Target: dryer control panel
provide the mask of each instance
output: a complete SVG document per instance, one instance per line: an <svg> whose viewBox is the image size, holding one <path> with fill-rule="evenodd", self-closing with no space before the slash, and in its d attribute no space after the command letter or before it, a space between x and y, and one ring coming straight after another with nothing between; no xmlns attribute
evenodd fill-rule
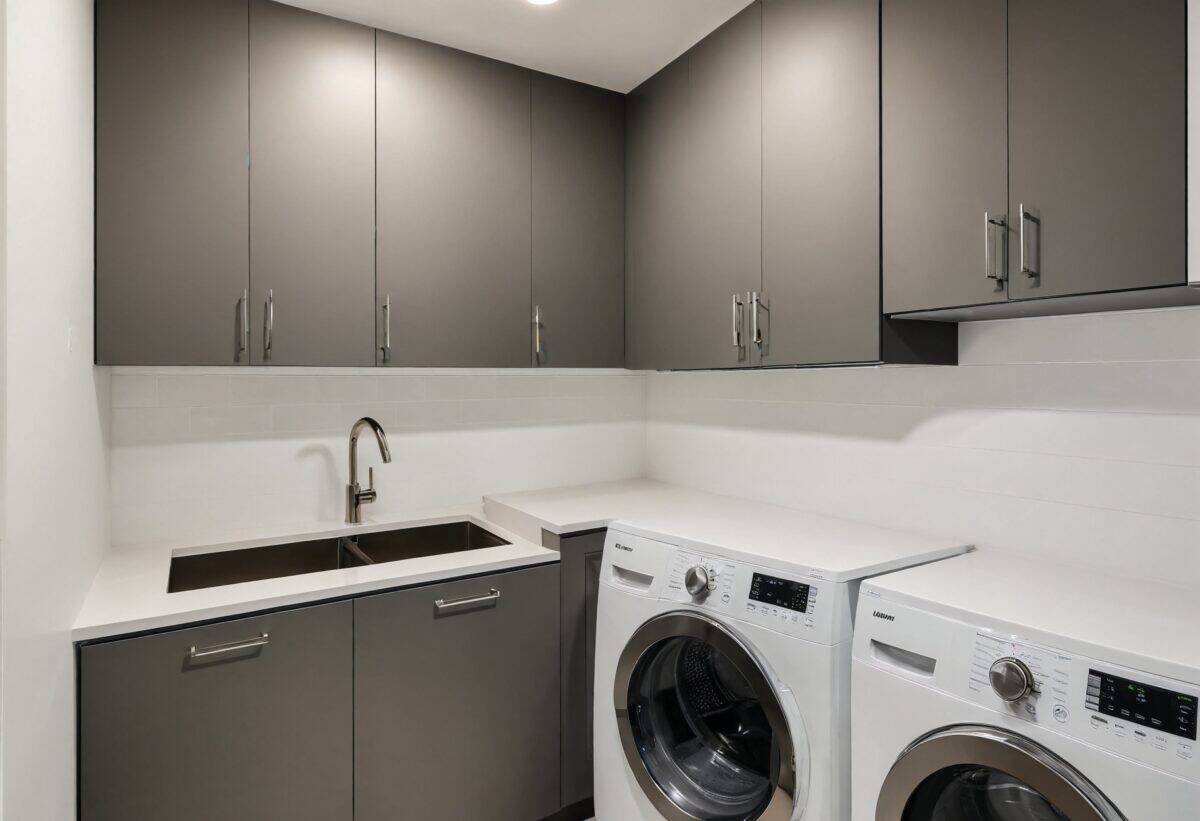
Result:
<svg viewBox="0 0 1200 821"><path fill-rule="evenodd" d="M766 627L785 634L827 644L837 643L849 637L849 618L850 608L848 587L797 573L790 573L760 567L747 563L680 549L675 552L662 593L662 598L695 606Z"/></svg>

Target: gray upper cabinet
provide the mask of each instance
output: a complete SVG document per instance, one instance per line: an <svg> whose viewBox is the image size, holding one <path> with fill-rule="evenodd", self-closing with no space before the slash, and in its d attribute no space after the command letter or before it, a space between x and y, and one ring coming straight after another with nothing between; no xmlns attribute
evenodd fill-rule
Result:
<svg viewBox="0 0 1200 821"><path fill-rule="evenodd" d="M763 0L763 184L762 289L768 300L770 327L761 354L761 364L825 363L879 360L879 17L877 0Z"/></svg>
<svg viewBox="0 0 1200 821"><path fill-rule="evenodd" d="M675 333L684 322L678 299L687 292L689 277L687 256L688 228L685 216L688 199L687 127L686 116L690 58L685 54L630 93L627 99L626 280L626 365L634 369L658 369L674 367L686 354L688 340L677 338Z"/></svg>
<svg viewBox="0 0 1200 821"><path fill-rule="evenodd" d="M762 122L761 99L761 7L754 3L630 94L628 104L627 360L630 367L668 369L731 367L749 364L745 294L761 287ZM733 304L734 295L743 295L740 311Z"/></svg>
<svg viewBox="0 0 1200 821"><path fill-rule="evenodd" d="M246 92L248 79L246 0L101 0L96 4L96 357L99 364L230 365L248 363L242 297L248 287L247 118Z"/></svg>
<svg viewBox="0 0 1200 821"><path fill-rule="evenodd" d="M375 291L374 203L375 30L265 0L250 0L250 218L251 322L259 337L252 356L257 365L372 365L375 361L374 295Z"/></svg>
<svg viewBox="0 0 1200 821"><path fill-rule="evenodd" d="M533 365L559 367L621 367L624 362L624 287L625 105L623 95L539 73L532 74L532 288L534 311Z"/></svg>
<svg viewBox="0 0 1200 821"><path fill-rule="evenodd" d="M390 821L399 817L418 819L488 819L492 821L527 821L548 816L559 810L559 571L556 564L361 598L355 601L355 817L357 821Z"/></svg>
<svg viewBox="0 0 1200 821"><path fill-rule="evenodd" d="M673 368L730 367L751 363L752 345L743 335L743 351L733 344L732 296L762 289L762 12L760 3L753 3L694 47L690 53L688 141L682 146L688 157L687 213L689 222L687 279L669 301L657 307L659 317L683 347L667 364Z"/></svg>
<svg viewBox="0 0 1200 821"><path fill-rule="evenodd" d="M342 602L81 647L79 666L79 803L81 821L211 821L215 819L287 819L297 821L349 821L353 816L353 639L352 604Z"/></svg>
<svg viewBox="0 0 1200 821"><path fill-rule="evenodd" d="M886 313L980 304L1006 300L1003 272L1004 229L994 225L988 231L991 247L985 246L985 214L1003 221L1007 207L1006 0L882 0L882 151L883 306Z"/></svg>
<svg viewBox="0 0 1200 821"><path fill-rule="evenodd" d="M530 364L532 341L530 292L531 240L531 144L530 71L406 37L378 32L378 120L377 124L378 274L380 361L392 365L524 367Z"/></svg>
<svg viewBox="0 0 1200 821"><path fill-rule="evenodd" d="M1009 0L1009 62L1012 250L1011 295L1017 299L1186 284L1186 115L1186 12L1184 0ZM1023 227L1027 266L1037 277L1018 271ZM1018 225L1021 204L1034 219Z"/></svg>

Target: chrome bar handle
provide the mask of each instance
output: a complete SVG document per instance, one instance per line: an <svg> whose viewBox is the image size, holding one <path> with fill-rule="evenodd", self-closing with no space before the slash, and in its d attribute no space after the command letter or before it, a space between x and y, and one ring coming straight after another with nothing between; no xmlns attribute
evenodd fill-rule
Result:
<svg viewBox="0 0 1200 821"><path fill-rule="evenodd" d="M194 645L189 648L188 659L196 659L230 653L262 646L269 644L269 636L268 632L262 632L259 636L243 640L211 645L206 647L199 648Z"/></svg>
<svg viewBox="0 0 1200 821"><path fill-rule="evenodd" d="M1020 272L1030 278L1040 278L1040 272L1030 266L1026 234L1026 223L1033 223L1041 227L1040 219L1027 211L1023 203L1019 205L1020 223Z"/></svg>
<svg viewBox="0 0 1200 821"><path fill-rule="evenodd" d="M993 228L1002 228L1001 236L1004 236L1003 230L1008 226L1004 216L992 218L989 211L985 211L985 277L994 280L999 284L1004 282L1007 278L1007 266L1003 251L1005 243L1001 242L1000 246L1001 254L994 254L995 244L993 237Z"/></svg>
<svg viewBox="0 0 1200 821"><path fill-rule="evenodd" d="M265 306L264 319L264 359L270 359L272 352L272 339L274 320L274 312L273 289L269 289Z"/></svg>
<svg viewBox="0 0 1200 821"><path fill-rule="evenodd" d="M742 333L744 325L744 303L742 299L742 294L736 293L732 295L731 311L732 333L732 344L738 351L738 356L739 360L743 357L744 345Z"/></svg>
<svg viewBox="0 0 1200 821"><path fill-rule="evenodd" d="M493 587L485 594L479 594L453 599L438 599L434 602L437 612L442 613L484 604L493 605L500 599L500 591Z"/></svg>
<svg viewBox="0 0 1200 821"><path fill-rule="evenodd" d="M540 309L540 305L535 305L532 322L533 324L533 351L535 364L540 364L544 351L542 339L542 322Z"/></svg>
<svg viewBox="0 0 1200 821"><path fill-rule="evenodd" d="M238 301L237 315L238 319L237 340L237 348L234 361L240 362L243 356L247 351L249 343L248 289L244 289L242 294Z"/></svg>
<svg viewBox="0 0 1200 821"><path fill-rule="evenodd" d="M764 293L756 291L750 293L751 325L751 342L759 348L760 354L766 354L769 346L770 311L769 300ZM766 316L761 317L760 312Z"/></svg>
<svg viewBox="0 0 1200 821"><path fill-rule="evenodd" d="M390 361L392 344L391 339L391 316L390 293L386 297L381 309L384 317L384 342L381 348L382 360L385 364Z"/></svg>

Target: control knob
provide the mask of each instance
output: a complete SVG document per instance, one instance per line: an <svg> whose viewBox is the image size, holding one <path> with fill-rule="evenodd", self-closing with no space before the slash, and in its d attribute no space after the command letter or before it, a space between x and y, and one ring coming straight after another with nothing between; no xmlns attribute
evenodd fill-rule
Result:
<svg viewBox="0 0 1200 821"><path fill-rule="evenodd" d="M1004 657L995 661L991 666L989 672L990 684L997 695L1006 702L1016 702L1033 692L1035 685L1033 674L1025 663L1013 657Z"/></svg>
<svg viewBox="0 0 1200 821"><path fill-rule="evenodd" d="M701 565L692 566L686 573L684 581L687 590L693 597L706 597L708 593L716 588L716 573Z"/></svg>

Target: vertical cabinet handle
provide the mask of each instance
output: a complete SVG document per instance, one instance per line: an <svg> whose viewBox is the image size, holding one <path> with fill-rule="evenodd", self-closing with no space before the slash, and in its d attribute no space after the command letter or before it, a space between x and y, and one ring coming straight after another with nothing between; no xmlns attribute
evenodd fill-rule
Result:
<svg viewBox="0 0 1200 821"><path fill-rule="evenodd" d="M1007 262L1005 250L1007 244L1004 240L1007 224L1005 216L991 217L989 212L985 210L985 277L995 281L998 285L1007 280ZM995 229L1000 229L1001 241L999 245L999 253L996 254Z"/></svg>
<svg viewBox="0 0 1200 821"><path fill-rule="evenodd" d="M273 289L269 289L265 305L264 318L264 359L269 359L272 354L272 339L274 320L274 312Z"/></svg>
<svg viewBox="0 0 1200 821"><path fill-rule="evenodd" d="M755 291L750 293L751 311L751 341L759 350L760 355L768 355L769 345L770 310L769 300L764 293Z"/></svg>
<svg viewBox="0 0 1200 821"><path fill-rule="evenodd" d="M732 345L737 349L739 362L744 359L745 347L743 340L744 314L744 303L741 294L732 294L731 316Z"/></svg>
<svg viewBox="0 0 1200 821"><path fill-rule="evenodd" d="M1019 205L1020 221L1020 272L1030 278L1040 278L1040 270L1031 266L1026 232L1028 223L1036 224L1040 230L1041 219L1028 212L1023 203Z"/></svg>
<svg viewBox="0 0 1200 821"><path fill-rule="evenodd" d="M386 297L381 309L383 313L384 329L384 341L381 347L382 360L385 364L391 360L391 316L390 293Z"/></svg>
<svg viewBox="0 0 1200 821"><path fill-rule="evenodd" d="M248 289L244 289L237 306L237 318L235 362L240 362L247 351L249 342Z"/></svg>
<svg viewBox="0 0 1200 821"><path fill-rule="evenodd" d="M533 326L533 352L535 365L541 363L544 352L542 337L542 331L543 325L541 317L540 305L535 305L532 322Z"/></svg>

